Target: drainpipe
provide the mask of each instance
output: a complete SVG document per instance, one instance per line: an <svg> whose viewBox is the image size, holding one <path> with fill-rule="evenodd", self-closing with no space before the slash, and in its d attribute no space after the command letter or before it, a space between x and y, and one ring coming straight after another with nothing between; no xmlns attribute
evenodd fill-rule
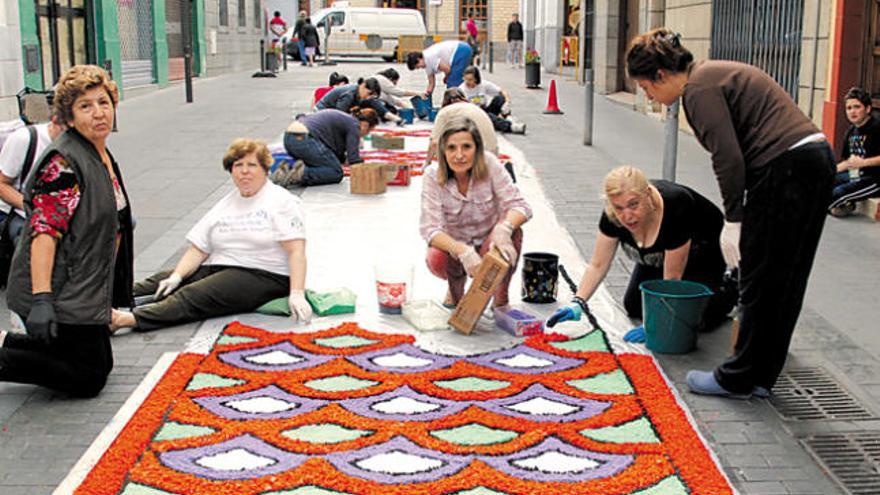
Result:
<svg viewBox="0 0 880 495"><path fill-rule="evenodd" d="M808 115L811 120L813 120L816 79L818 62L817 58L818 54L820 20L822 2L817 0L816 5L814 33L813 54L812 61L813 65L812 70L812 75L810 83L810 91Z"/></svg>

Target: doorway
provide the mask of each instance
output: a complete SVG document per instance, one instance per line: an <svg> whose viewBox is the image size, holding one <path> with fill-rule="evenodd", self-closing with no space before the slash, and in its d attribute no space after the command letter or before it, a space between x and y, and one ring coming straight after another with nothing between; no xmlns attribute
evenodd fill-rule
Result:
<svg viewBox="0 0 880 495"><path fill-rule="evenodd" d="M36 0L36 5L38 38L39 38L42 62L42 79L44 88L51 88L64 72L74 65L94 62L94 48L89 28L91 21L91 9L87 0Z"/></svg>

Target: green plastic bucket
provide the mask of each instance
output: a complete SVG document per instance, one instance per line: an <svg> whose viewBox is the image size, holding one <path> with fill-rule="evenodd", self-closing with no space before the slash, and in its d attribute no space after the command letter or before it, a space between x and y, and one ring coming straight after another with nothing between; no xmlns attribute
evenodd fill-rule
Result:
<svg viewBox="0 0 880 495"><path fill-rule="evenodd" d="M704 285L696 282L677 280L652 280L641 283L639 287L642 293L644 324L647 348L655 352L670 354L680 354L689 352L696 347L697 331L702 319L702 314L713 292Z"/></svg>

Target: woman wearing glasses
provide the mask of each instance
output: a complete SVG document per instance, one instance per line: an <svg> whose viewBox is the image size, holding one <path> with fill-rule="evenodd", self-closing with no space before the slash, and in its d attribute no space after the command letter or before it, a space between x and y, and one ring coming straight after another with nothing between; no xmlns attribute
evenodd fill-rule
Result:
<svg viewBox="0 0 880 495"><path fill-rule="evenodd" d="M606 275L619 244L635 264L623 301L624 308L631 318L642 319L642 307L639 286L643 281L658 279L687 280L701 283L712 289L714 293L703 315L703 329L714 328L724 320L736 302L736 291L721 286L726 266L719 246L719 237L723 223L722 213L714 204L689 187L663 180L648 181L643 171L632 166L621 166L608 173L604 180L605 210L602 215L592 258L588 264L573 301L568 305L558 310L548 322L550 327L561 321L579 320L586 304Z"/></svg>

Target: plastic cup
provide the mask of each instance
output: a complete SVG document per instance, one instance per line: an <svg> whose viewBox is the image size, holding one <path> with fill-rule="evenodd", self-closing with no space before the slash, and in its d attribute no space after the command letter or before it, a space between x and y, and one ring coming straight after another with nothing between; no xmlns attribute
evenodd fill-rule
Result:
<svg viewBox="0 0 880 495"><path fill-rule="evenodd" d="M397 264L387 263L375 265L375 275L377 295L380 313L387 314L401 314L403 303L407 301L412 292L413 267L409 264L401 263Z"/></svg>

